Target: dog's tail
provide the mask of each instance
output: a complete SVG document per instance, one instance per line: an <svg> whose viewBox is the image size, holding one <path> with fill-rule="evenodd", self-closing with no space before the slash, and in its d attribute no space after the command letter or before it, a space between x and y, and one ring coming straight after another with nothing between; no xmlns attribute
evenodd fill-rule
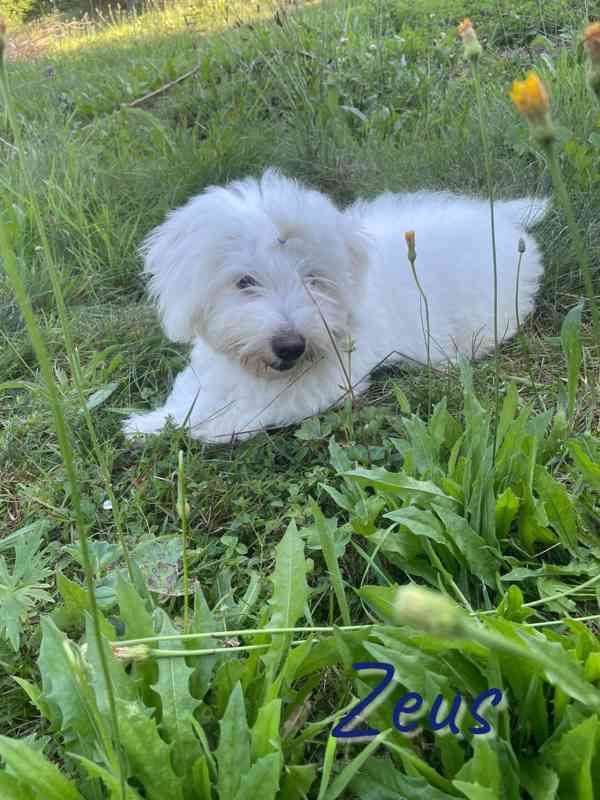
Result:
<svg viewBox="0 0 600 800"><path fill-rule="evenodd" d="M513 221L517 225L529 228L540 222L545 216L550 205L550 198L545 198L526 197L516 200L507 201L502 203L502 208Z"/></svg>

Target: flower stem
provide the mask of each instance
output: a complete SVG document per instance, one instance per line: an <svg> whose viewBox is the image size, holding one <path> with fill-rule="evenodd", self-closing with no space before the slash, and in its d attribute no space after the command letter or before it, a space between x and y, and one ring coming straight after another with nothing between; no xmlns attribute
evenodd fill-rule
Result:
<svg viewBox="0 0 600 800"><path fill-rule="evenodd" d="M498 423L500 410L499 361L498 309L498 283L497 254L495 228L495 193L489 145L483 111L483 101L477 59L472 59L471 65L478 112L480 132L484 156L484 162L487 181L490 211L491 240L492 248L493 285L493 325L494 347L494 388L495 410L495 426L493 442L492 463L495 463L496 452L498 443L497 439Z"/></svg>
<svg viewBox="0 0 600 800"><path fill-rule="evenodd" d="M303 283L305 289L316 308L327 334L339 364L346 383L346 390L353 404L355 399L351 375L349 371L352 362L349 359L347 368L339 347L328 323L322 312L317 300L309 287L307 281Z"/></svg>
<svg viewBox="0 0 600 800"><path fill-rule="evenodd" d="M571 595L596 584L600 581L600 572L599 574L581 584L572 588L550 596L546 597L524 604L524 607L536 607L545 603L558 600Z"/></svg>
<svg viewBox="0 0 600 800"><path fill-rule="evenodd" d="M415 265L415 257L409 254L409 262L414 280L424 305L425 311L426 334L425 338L426 346L426 352L428 375L428 415L431 415L432 403L432 373L431 350L431 333L429 307L427 297L419 280Z"/></svg>
<svg viewBox="0 0 600 800"><path fill-rule="evenodd" d="M189 629L189 570L188 547L188 520L187 497L183 451L179 449L178 458L178 487L177 510L181 523L182 545L183 551L182 555L183 565L184 615L183 627L186 633Z"/></svg>
<svg viewBox="0 0 600 800"><path fill-rule="evenodd" d="M523 608L530 608L539 606L548 602L552 602L575 594L600 582L600 573L582 583L556 594L541 598L535 601L523 604ZM498 609L490 609L488 610L478 611L474 613L479 616L487 615L496 613Z"/></svg>
<svg viewBox="0 0 600 800"><path fill-rule="evenodd" d="M572 243L579 263L580 270L591 311L594 343L600 344L600 315L595 297L592 275L585 246L566 187L559 164L557 152L551 141L542 146L547 156L554 187L564 211L571 236Z"/></svg>
<svg viewBox="0 0 600 800"><path fill-rule="evenodd" d="M150 650L149 657L158 659L163 658L186 658L190 656L196 656L217 655L223 653L237 653L254 651L260 649L267 649L272 645L268 644L248 645L240 646L213 648L197 650L172 650L154 649ZM291 644L300 644L303 640L291 642Z"/></svg>
<svg viewBox="0 0 600 800"><path fill-rule="evenodd" d="M225 638L292 633L332 633L336 631L344 631L367 630L377 626L373 624L347 626L297 627L267 628L250 629L182 634L158 635L150 637L129 640L117 641L116 645L125 647L161 641L170 641L193 640L208 638Z"/></svg>
<svg viewBox="0 0 600 800"><path fill-rule="evenodd" d="M531 355L526 334L522 331L519 310L519 289L521 268L523 256L525 252L525 243L523 239L519 239L519 252L517 268L515 295L515 315L517 330L518 334L525 357L527 370L535 397L539 407L543 409L544 405L539 394L533 372L531 360Z"/></svg>
<svg viewBox="0 0 600 800"><path fill-rule="evenodd" d="M555 620L544 621L535 623L523 623L528 627L536 628L541 627L564 624L570 622L585 622L594 621L600 619L600 614L599 614L580 617L568 617Z"/></svg>

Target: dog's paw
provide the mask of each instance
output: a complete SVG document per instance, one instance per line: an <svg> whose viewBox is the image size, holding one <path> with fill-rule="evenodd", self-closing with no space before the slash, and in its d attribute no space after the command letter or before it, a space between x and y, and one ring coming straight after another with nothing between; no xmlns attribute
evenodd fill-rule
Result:
<svg viewBox="0 0 600 800"><path fill-rule="evenodd" d="M155 434L160 433L166 424L168 417L164 412L158 410L147 413L133 415L126 420L122 427L122 431L126 438L131 439L140 436Z"/></svg>
<svg viewBox="0 0 600 800"><path fill-rule="evenodd" d="M195 423L191 422L189 432L192 438L207 444L218 445L228 445L245 440L256 434L257 430L238 430L239 426L239 417L231 415L223 415L216 418L210 419L204 419Z"/></svg>

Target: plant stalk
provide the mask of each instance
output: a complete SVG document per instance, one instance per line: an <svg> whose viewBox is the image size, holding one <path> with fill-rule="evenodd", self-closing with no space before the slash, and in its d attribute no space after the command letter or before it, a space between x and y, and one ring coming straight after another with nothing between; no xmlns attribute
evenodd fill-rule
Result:
<svg viewBox="0 0 600 800"><path fill-rule="evenodd" d="M498 444L497 438L498 424L500 412L499 359L498 310L498 280L497 257L495 226L495 191L488 139L483 110L483 101L477 59L470 61L473 77L478 113L481 139L484 155L484 162L487 181L490 210L491 240L492 246L493 286L493 326L494 348L494 399L495 403L493 447L492 454L492 464L495 464L496 453Z"/></svg>
<svg viewBox="0 0 600 800"><path fill-rule="evenodd" d="M416 259L416 254L409 253L409 261L413 278L418 290L425 309L426 343L426 354L428 374L428 415L431 415L432 405L432 381L433 377L431 355L431 331L429 306L427 296L420 282L415 265Z"/></svg>
<svg viewBox="0 0 600 800"><path fill-rule="evenodd" d="M183 562L184 618L183 626L186 633L189 629L189 568L188 545L188 518L187 497L183 451L179 449L178 458L178 486L177 509L181 522L182 544L183 549L182 558Z"/></svg>
<svg viewBox="0 0 600 800"><path fill-rule="evenodd" d="M588 300L592 319L593 339L596 345L600 345L600 313L595 299L594 288L591 270L585 246L566 187L559 164L557 152L553 142L543 143L543 149L548 158L549 165L553 183L565 215L575 253L579 263L580 270Z"/></svg>
<svg viewBox="0 0 600 800"><path fill-rule="evenodd" d="M209 638L225 638L283 634L290 633L332 633L336 631L347 631L366 630L374 628L377 624L364 624L362 625L309 627L311 626L297 627L265 628L210 632L162 635L114 642L116 646L124 647L163 641L174 641L193 640Z"/></svg>

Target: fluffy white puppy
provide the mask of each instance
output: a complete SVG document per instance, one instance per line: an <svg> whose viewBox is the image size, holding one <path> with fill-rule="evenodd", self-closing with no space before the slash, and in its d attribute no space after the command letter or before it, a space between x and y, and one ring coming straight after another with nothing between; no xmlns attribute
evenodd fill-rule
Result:
<svg viewBox="0 0 600 800"><path fill-rule="evenodd" d="M157 305L167 335L176 342L193 342L190 364L178 377L163 408L128 418L123 429L127 435L157 433L170 417L176 425L185 425L194 438L216 442L247 436L263 428L289 424L322 411L343 398L351 382L355 395L367 389L369 373L386 359L426 361L426 341L421 300L409 267L404 232L416 231L417 270L429 303L432 361L441 363L459 354L482 355L493 347L493 291L488 202L444 193L384 194L371 202L359 201L342 213L326 196L270 170L260 178L234 182L223 188L211 187L174 212L149 235L142 248L150 294ZM519 314L522 321L532 309L542 265L538 247L522 225L542 215L546 202L529 198L496 204L496 234L498 265L498 327L502 339L516 331L515 304L518 241L521 236L527 244L519 281Z"/></svg>

